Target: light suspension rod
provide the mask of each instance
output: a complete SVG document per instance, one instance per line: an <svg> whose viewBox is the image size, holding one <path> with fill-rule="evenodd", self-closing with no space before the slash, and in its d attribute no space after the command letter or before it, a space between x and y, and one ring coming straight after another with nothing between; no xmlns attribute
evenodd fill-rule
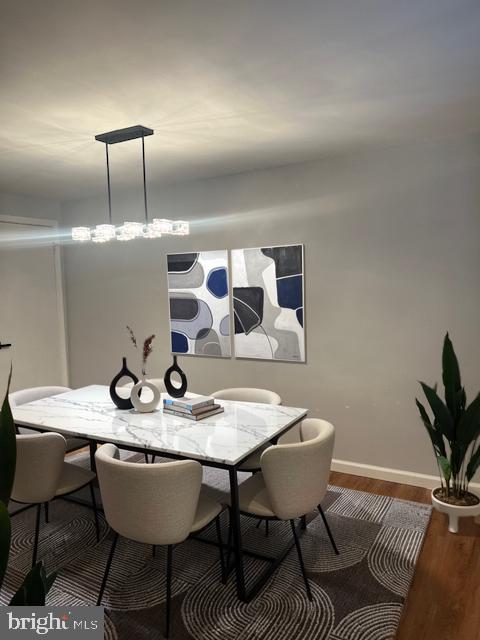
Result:
<svg viewBox="0 0 480 640"><path fill-rule="evenodd" d="M146 174L145 151L144 137L143 133L141 137L142 143L142 155L143 177L143 182L144 200L145 220L145 224L148 225L148 210L147 201L146 178Z"/></svg>
<svg viewBox="0 0 480 640"><path fill-rule="evenodd" d="M106 151L106 155L107 177L107 181L108 201L109 223L110 224L112 224L112 219L111 196L111 188L110 177L109 154L109 147L108 143L105 144Z"/></svg>

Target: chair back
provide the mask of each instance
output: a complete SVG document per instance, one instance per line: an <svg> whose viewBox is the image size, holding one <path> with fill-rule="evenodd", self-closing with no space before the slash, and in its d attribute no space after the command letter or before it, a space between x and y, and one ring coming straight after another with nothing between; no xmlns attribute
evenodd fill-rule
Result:
<svg viewBox="0 0 480 640"><path fill-rule="evenodd" d="M16 391L9 394L9 402L12 407L24 404L48 397L71 391L71 388L60 386L43 386L41 387L34 387Z"/></svg>
<svg viewBox="0 0 480 640"><path fill-rule="evenodd" d="M58 433L36 433L38 434L16 435L16 441L17 455L14 482L11 496L14 501L25 503L38 503L47 502L54 497L59 484L64 463L64 457L66 449L66 439Z"/></svg>
<svg viewBox="0 0 480 640"><path fill-rule="evenodd" d="M280 405L282 401L280 396L276 393L267 389L251 388L230 388L219 390L211 394L213 398L226 400L246 402L259 403L275 405Z"/></svg>
<svg viewBox="0 0 480 640"><path fill-rule="evenodd" d="M312 418L303 420L299 430L299 441L291 443L273 445L264 451L261 457L261 467L273 510L276 516L281 519L292 519L309 513L318 507L326 493L333 452L334 440L334 427L327 421Z"/></svg>
<svg viewBox="0 0 480 640"><path fill-rule="evenodd" d="M117 533L132 540L153 545L166 545L179 543L186 539L191 530L196 512L202 481L202 468L199 462L188 460L154 464L134 463L120 460L118 448L112 444L105 444L98 449L95 455L97 473L106 520Z"/></svg>

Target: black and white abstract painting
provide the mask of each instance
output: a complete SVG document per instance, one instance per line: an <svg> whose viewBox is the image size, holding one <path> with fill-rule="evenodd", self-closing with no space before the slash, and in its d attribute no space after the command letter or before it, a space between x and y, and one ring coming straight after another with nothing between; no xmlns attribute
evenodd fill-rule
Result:
<svg viewBox="0 0 480 640"><path fill-rule="evenodd" d="M304 265L303 244L282 246L233 250L231 254L232 260L232 279L234 322L234 344L236 357L303 362L305 358L304 307Z"/></svg>
<svg viewBox="0 0 480 640"><path fill-rule="evenodd" d="M168 287L172 353L208 356L231 357L231 349L229 302L228 252L224 250L192 253L172 254L167 255L168 273Z"/></svg>

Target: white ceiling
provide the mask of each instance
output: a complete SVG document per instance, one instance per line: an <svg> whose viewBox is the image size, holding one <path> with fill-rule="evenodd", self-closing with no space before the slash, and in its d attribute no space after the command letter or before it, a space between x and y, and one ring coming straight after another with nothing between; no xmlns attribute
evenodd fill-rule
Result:
<svg viewBox="0 0 480 640"><path fill-rule="evenodd" d="M104 189L104 146L94 141L94 134L139 123L154 128L156 135L146 140L149 180L179 180L230 173L300 161L366 145L392 143L407 139L480 131L480 1L471 0L0 0L0 190L66 199L99 192ZM111 147L112 179L126 184L139 177L139 142L135 141Z"/></svg>

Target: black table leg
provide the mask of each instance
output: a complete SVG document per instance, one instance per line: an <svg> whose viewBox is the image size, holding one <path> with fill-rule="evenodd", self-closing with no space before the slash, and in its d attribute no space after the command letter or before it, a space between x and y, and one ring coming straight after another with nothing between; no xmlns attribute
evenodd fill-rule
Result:
<svg viewBox="0 0 480 640"><path fill-rule="evenodd" d="M237 470L232 466L229 470L231 501L231 507L230 511L231 517L231 524L233 536L233 541L235 557L235 563L237 587L237 592L238 598L242 601L246 601L246 592L243 566L242 547L240 521Z"/></svg>

